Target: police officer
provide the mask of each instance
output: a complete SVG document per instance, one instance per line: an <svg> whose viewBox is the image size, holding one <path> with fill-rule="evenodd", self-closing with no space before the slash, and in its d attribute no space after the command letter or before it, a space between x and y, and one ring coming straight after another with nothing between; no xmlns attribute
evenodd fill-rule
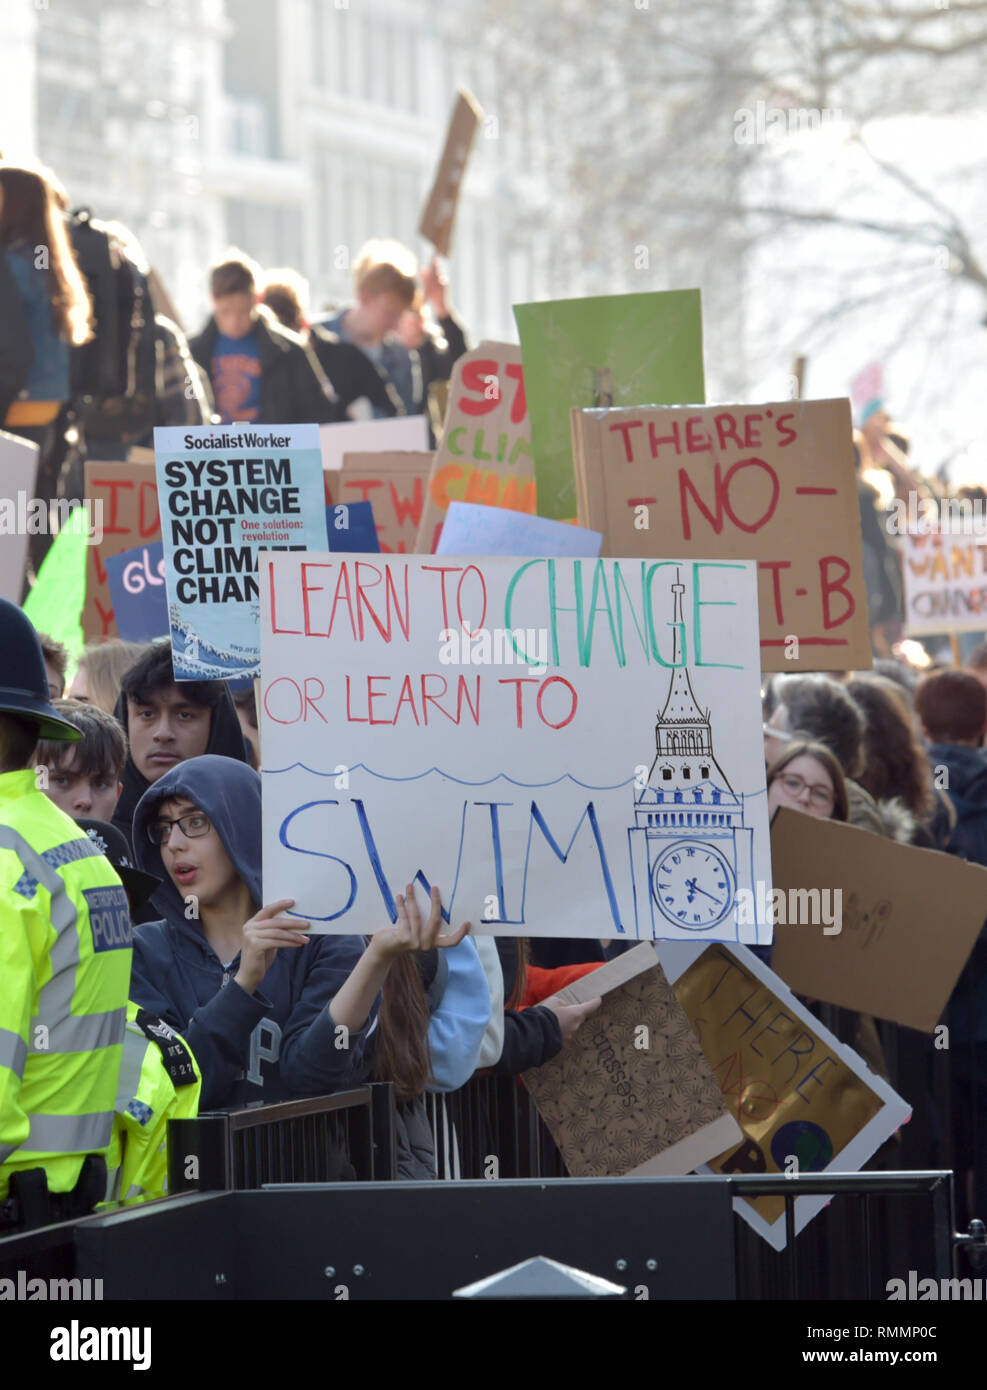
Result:
<svg viewBox="0 0 987 1390"><path fill-rule="evenodd" d="M131 927L127 900L121 881L95 843L40 790L31 763L38 738L74 740L80 735L51 708L42 653L35 631L21 609L0 599L0 1032L0 1236L88 1213L106 1193L105 1155L111 1140L131 968Z"/></svg>

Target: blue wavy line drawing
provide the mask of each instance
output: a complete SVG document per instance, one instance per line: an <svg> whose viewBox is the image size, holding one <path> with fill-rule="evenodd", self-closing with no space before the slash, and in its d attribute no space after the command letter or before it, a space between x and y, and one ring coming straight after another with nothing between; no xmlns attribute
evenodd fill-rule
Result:
<svg viewBox="0 0 987 1390"><path fill-rule="evenodd" d="M617 790L634 784L635 779L633 775L617 783L596 785L584 783L567 773L549 781L529 783L520 781L502 773L487 779L474 781L455 777L434 766L421 773L405 777L401 777L378 773L363 764L348 766L347 772L363 771L380 780L399 782L408 782L425 778L435 773L449 781L466 786L486 786L500 780L521 788L534 788L552 786L567 780L587 791ZM318 777L336 778L340 773L333 771L318 771L299 761L282 768L262 768L262 773L273 775L291 772L300 769Z"/></svg>
<svg viewBox="0 0 987 1390"><path fill-rule="evenodd" d="M548 782L524 782L501 773L487 779L473 781L456 777L434 766L421 773L403 777L379 773L363 764L355 764L347 768L347 773L362 770L378 780L397 782L407 782L424 779L434 773L447 780L465 786L483 787L500 780L517 787L527 789L552 786L568 781L585 790L599 791L606 790L618 790L636 784L636 778L632 776L614 784L587 784L567 772ZM341 775L336 771L318 771L301 762L296 763L280 768L261 768L262 773L277 775L292 772L299 769L317 777L335 778ZM754 791L741 794L747 800L766 795L766 788L760 788Z"/></svg>

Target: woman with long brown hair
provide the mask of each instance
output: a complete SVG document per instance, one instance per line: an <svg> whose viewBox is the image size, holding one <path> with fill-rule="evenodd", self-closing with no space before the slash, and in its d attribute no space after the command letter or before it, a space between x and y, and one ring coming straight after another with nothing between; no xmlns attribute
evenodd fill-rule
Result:
<svg viewBox="0 0 987 1390"><path fill-rule="evenodd" d="M0 426L37 444L40 451L36 490L40 497L55 497L57 479L52 475L57 417L70 396L70 349L90 339L91 302L71 248L62 214L60 196L51 180L39 170L0 161ZM47 535L31 536L31 559L36 572L51 539Z"/></svg>
<svg viewBox="0 0 987 1390"><path fill-rule="evenodd" d="M941 838L949 823L946 811L940 811L934 787L932 769L914 726L903 705L904 692L891 681L879 675L856 674L844 685L864 715L866 722L865 742L866 766L857 780L882 808L895 801L907 809L913 819L905 838L922 848L945 848Z"/></svg>
<svg viewBox="0 0 987 1390"><path fill-rule="evenodd" d="M382 984L372 1079L394 1084L397 1111L398 1178L428 1180L438 1175L432 1122L425 1104L426 1091L440 1094L458 1089L467 1082L477 1066L491 1014L491 993L476 945L469 936L440 950L426 949L393 957ZM440 902L434 889L431 900L432 922ZM411 884L404 901L416 912Z"/></svg>

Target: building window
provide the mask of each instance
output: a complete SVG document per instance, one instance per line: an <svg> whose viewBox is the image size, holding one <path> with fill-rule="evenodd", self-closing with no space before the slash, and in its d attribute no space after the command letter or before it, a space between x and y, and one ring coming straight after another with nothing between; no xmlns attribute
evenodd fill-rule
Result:
<svg viewBox="0 0 987 1390"><path fill-rule="evenodd" d="M665 767L661 768L663 780L667 781L671 780L672 776L672 769Z"/></svg>
<svg viewBox="0 0 987 1390"><path fill-rule="evenodd" d="M683 776L685 780L690 780L691 776L691 769L687 764L683 769Z"/></svg>
<svg viewBox="0 0 987 1390"><path fill-rule="evenodd" d="M709 777L709 766L702 766L700 770L701 771L701 775L704 779Z"/></svg>

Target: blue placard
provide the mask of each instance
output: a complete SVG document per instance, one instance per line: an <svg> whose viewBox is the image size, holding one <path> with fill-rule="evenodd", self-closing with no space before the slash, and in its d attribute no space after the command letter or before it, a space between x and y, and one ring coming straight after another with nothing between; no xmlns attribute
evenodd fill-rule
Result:
<svg viewBox="0 0 987 1390"><path fill-rule="evenodd" d="M109 557L105 562L112 605L118 633L125 641L144 642L170 634L162 541L157 541Z"/></svg>
<svg viewBox="0 0 987 1390"><path fill-rule="evenodd" d="M326 520L330 551L358 553L381 553L371 501L364 501L337 504L326 508Z"/></svg>

